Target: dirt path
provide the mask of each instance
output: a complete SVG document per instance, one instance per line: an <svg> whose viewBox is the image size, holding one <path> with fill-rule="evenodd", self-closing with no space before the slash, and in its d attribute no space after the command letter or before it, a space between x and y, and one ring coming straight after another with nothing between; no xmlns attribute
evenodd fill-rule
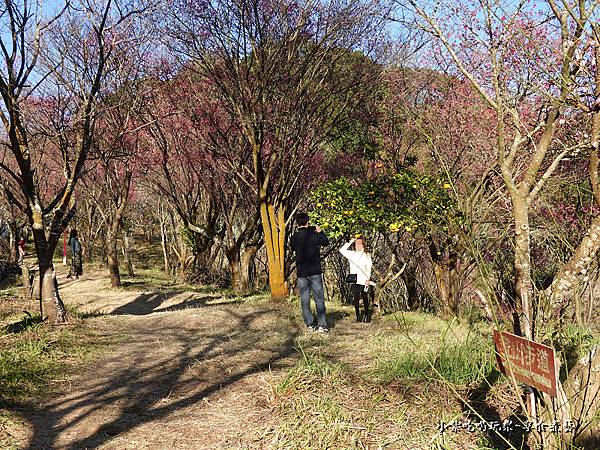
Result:
<svg viewBox="0 0 600 450"><path fill-rule="evenodd" d="M120 449L259 448L260 429L269 419L270 380L295 363L297 354L293 346L299 331L288 306L259 303L247 305L234 303L208 294L135 292L108 289L105 273L92 273L79 280L69 281L60 276L63 297L67 304L77 305L82 312L106 314L86 320L101 334L125 335L123 343L115 345L109 353L79 375L69 380L53 400L35 410L22 412L28 430L19 444L24 448L53 448L68 449L91 448Z"/></svg>

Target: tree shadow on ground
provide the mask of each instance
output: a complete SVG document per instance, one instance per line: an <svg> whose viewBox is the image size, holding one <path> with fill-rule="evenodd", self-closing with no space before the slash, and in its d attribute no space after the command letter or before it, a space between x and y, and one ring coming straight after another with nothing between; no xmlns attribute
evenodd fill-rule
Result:
<svg viewBox="0 0 600 450"><path fill-rule="evenodd" d="M152 292L141 294L129 303L119 306L110 313L112 315L145 315L152 314L162 303L179 294L175 292L163 293Z"/></svg>
<svg viewBox="0 0 600 450"><path fill-rule="evenodd" d="M176 291L180 293L186 290L173 281L157 285L156 281L152 280L139 279L139 280L130 281L128 280L122 280L120 288L127 290L156 291Z"/></svg>
<svg viewBox="0 0 600 450"><path fill-rule="evenodd" d="M220 326L202 328L188 322L186 328L172 324L168 326L159 320L149 320L132 331L126 353L99 362L92 379L84 383L84 388L75 388L74 395L69 396L69 392L35 411L25 405L15 409L29 422L33 432L28 449L61 447L67 449L98 448L114 438L144 424L165 421L169 415L183 408L196 405L195 411L205 405L203 400L256 373L268 371L275 367L290 364L286 359L295 354L294 341L298 335L298 328L290 321L280 325L278 339L274 342L271 334L273 323L280 322L282 315L275 310L245 311L225 307L219 313L226 313ZM155 341L173 343L177 351L170 354L162 354ZM63 442L65 436L73 437L68 443ZM99 417L106 421L98 426ZM202 323L202 317L195 317L197 322Z"/></svg>
<svg viewBox="0 0 600 450"><path fill-rule="evenodd" d="M59 284L59 289L65 288L74 285L87 280L85 280L81 278L77 279L78 278L68 278L64 277L60 279ZM39 283L39 281L38 277L34 280Z"/></svg>
<svg viewBox="0 0 600 450"><path fill-rule="evenodd" d="M584 449L600 449L600 431L597 431L595 436L586 437L582 439L577 440L576 445Z"/></svg>
<svg viewBox="0 0 600 450"><path fill-rule="evenodd" d="M244 299L238 298L231 300L215 300L215 298L210 296L206 296L206 297L187 299L175 305L169 306L162 308L156 309L152 312L165 312L182 310L194 308L210 307L214 307L228 305L240 304L244 302Z"/></svg>
<svg viewBox="0 0 600 450"><path fill-rule="evenodd" d="M162 312L170 312L188 309L238 304L243 303L243 299L239 298L231 299L219 299L212 296L193 297L185 299L174 305L161 307L162 304L180 294L177 292L169 292L167 293L153 292L141 294L129 303L120 306L113 310L109 315L147 315Z"/></svg>
<svg viewBox="0 0 600 450"><path fill-rule="evenodd" d="M467 403L461 401L463 411L466 417L473 423L480 424L485 421L485 428L481 430L488 443L492 448L500 450L514 449L525 450L529 450L530 448L527 443L528 434L524 429L523 425L527 422L527 418L522 414L518 413L514 413L509 417L502 419L497 408L491 405L488 398L492 386L500 379L500 374L497 370L493 370L492 373L475 388L469 391L466 399Z"/></svg>
<svg viewBox="0 0 600 450"><path fill-rule="evenodd" d="M327 321L330 328L335 328L338 322L352 315L352 313L348 311L340 310L334 310L336 311L328 312L327 315Z"/></svg>
<svg viewBox="0 0 600 450"><path fill-rule="evenodd" d="M166 293L167 292L173 292L180 293L191 292L205 294L213 294L223 296L237 296L230 289L217 287L208 285L186 285L174 280L158 281L154 279L141 278L139 279L122 279L120 288L127 291L149 291Z"/></svg>
<svg viewBox="0 0 600 450"><path fill-rule="evenodd" d="M110 314L105 312L99 311L86 311L80 312L82 311L75 310L75 312L68 312L68 316L72 316L78 319L86 319L93 318L102 317L110 315Z"/></svg>

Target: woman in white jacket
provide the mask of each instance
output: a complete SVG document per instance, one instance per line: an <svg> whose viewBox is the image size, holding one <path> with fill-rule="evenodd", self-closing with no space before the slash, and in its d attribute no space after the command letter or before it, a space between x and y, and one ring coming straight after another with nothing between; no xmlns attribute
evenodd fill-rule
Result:
<svg viewBox="0 0 600 450"><path fill-rule="evenodd" d="M357 321L370 322L371 318L371 312L369 308L369 298L374 286L371 281L372 259L371 254L367 252L364 238L361 236L346 243L339 250L342 255L349 260L350 266L350 274L356 274L357 281L351 285ZM360 315L360 299L362 296L364 307L364 315ZM349 249L354 243L354 250Z"/></svg>

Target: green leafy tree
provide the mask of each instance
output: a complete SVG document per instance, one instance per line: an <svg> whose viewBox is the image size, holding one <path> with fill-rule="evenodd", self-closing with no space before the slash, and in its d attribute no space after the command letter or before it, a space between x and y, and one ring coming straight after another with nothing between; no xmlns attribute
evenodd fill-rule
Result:
<svg viewBox="0 0 600 450"><path fill-rule="evenodd" d="M456 207L451 191L453 187L449 180L425 175L411 168L405 168L397 173L380 173L367 181L358 182L342 177L323 184L313 191L310 198L312 209L309 214L313 223L317 223L334 239L345 237L356 237L360 234L381 238L385 243L386 262L378 265L381 270L373 269L378 288L375 292L375 302L384 310L392 310L398 305L389 307L380 301L381 293L397 279L401 276L406 285L408 307L413 310L421 305L415 293L413 280L403 274L409 262L405 256L407 243L422 245L439 240L439 235L447 235L447 230L460 226L463 220ZM446 308L447 298L440 295L441 302ZM381 262L383 254L376 258Z"/></svg>
<svg viewBox="0 0 600 450"><path fill-rule="evenodd" d="M340 178L324 184L314 190L311 196L311 202L314 209L309 214L313 222L318 223L333 238L355 235L361 233L395 233L406 232L427 235L441 228L447 227L447 222L460 219L453 207L453 201L449 193L452 188L451 182L419 173L408 169L392 175L381 175L360 184L345 178Z"/></svg>

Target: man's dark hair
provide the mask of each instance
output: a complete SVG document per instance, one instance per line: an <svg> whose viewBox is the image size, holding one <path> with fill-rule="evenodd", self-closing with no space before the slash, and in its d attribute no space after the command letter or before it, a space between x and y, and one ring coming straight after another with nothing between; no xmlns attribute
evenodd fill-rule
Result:
<svg viewBox="0 0 600 450"><path fill-rule="evenodd" d="M295 219L298 226L306 226L308 223L309 222L309 218L308 214L304 212L301 212L296 214Z"/></svg>

